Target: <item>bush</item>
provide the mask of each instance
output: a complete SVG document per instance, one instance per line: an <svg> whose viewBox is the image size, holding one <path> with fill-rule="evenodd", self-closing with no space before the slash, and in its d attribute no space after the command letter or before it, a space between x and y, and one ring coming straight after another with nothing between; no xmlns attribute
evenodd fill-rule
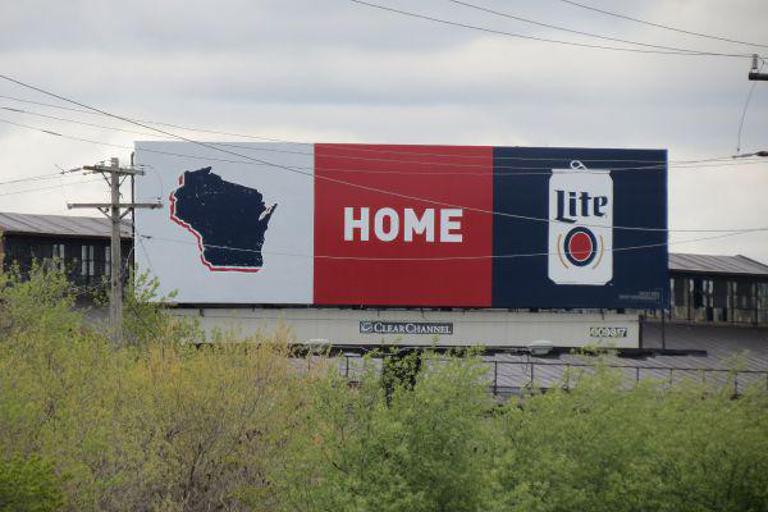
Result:
<svg viewBox="0 0 768 512"><path fill-rule="evenodd" d="M130 299L125 328L130 343L116 347L74 307L74 294L61 275L36 268L26 281L0 273L0 510L293 511L641 511L768 510L768 394L753 388L737 400L713 387L690 384L668 387L650 381L628 390L617 375L600 366L595 374L580 376L576 389L529 395L500 406L488 394L486 368L475 355L412 355L381 362L369 356L361 385L352 386L339 375L331 358L311 367L291 357L283 336L197 346L188 341L202 339L195 325L175 319L140 295Z"/></svg>
<svg viewBox="0 0 768 512"><path fill-rule="evenodd" d="M58 510L63 505L63 494L53 470L53 465L34 456L24 460L18 457L7 461L0 461L0 512L45 512Z"/></svg>
<svg viewBox="0 0 768 512"><path fill-rule="evenodd" d="M461 511L482 510L489 502L490 476L493 448L493 422L488 415L492 402L482 381L483 370L476 360L464 361L457 358L442 360L434 356L426 356L414 386L408 378L398 383L388 380L382 385L371 369L360 387L351 387L336 374L327 374L310 387L311 405L303 431L291 437L289 468L277 477L283 484L283 497L287 502L286 510L350 511L357 510L406 511ZM389 405L386 395L387 388L393 389ZM413 367L413 361L400 361L405 366Z"/></svg>

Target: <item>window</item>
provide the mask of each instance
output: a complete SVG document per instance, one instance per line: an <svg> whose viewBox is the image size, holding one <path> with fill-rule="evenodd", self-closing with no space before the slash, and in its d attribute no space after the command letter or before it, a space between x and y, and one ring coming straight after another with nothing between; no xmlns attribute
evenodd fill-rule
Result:
<svg viewBox="0 0 768 512"><path fill-rule="evenodd" d="M65 253L65 245L62 243L55 243L52 247L52 258L60 271L63 272L66 270Z"/></svg>
<svg viewBox="0 0 768 512"><path fill-rule="evenodd" d="M81 248L81 276L95 276L95 246L91 245L82 245Z"/></svg>

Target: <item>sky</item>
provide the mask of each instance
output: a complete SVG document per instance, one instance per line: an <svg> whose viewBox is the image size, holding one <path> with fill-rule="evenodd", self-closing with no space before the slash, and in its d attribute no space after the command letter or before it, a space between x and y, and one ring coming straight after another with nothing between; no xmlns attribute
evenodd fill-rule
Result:
<svg viewBox="0 0 768 512"><path fill-rule="evenodd" d="M768 82L748 82L749 57L659 55L601 50L509 37L412 18L343 0L182 1L46 1L0 2L0 73L127 117L296 141L531 146L666 148L672 161L731 156L737 152L739 126L750 87L754 86L742 128L741 152L768 149ZM25 111L0 110L0 211L92 215L96 212L66 210L66 202L105 201L108 193L103 181L73 173L51 179L4 184L8 180L49 174L115 157L127 162L133 141L164 139L73 123L77 121L127 130L148 131L100 116L20 102L7 97L67 106L60 101L0 80L0 105ZM684 232L699 229L759 228L768 226L768 157L758 163L741 160L669 168L670 251L750 256L768 263L768 231L711 239L715 234ZM763 0L579 0L587 5L697 32L768 45L768 3ZM472 0L475 4L520 17L610 37L715 53L768 55L768 47L754 47L680 34L588 11L559 0ZM370 0L388 6L499 31L588 44L627 45L566 33L475 10L446 0ZM245 140L173 129L176 133L202 141ZM74 140L11 124L7 121L91 141Z"/></svg>

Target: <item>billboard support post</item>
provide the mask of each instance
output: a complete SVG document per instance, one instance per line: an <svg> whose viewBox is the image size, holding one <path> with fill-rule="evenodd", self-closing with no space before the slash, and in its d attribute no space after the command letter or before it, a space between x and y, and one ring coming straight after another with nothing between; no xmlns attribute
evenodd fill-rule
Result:
<svg viewBox="0 0 768 512"><path fill-rule="evenodd" d="M115 344L122 342L122 309L123 295L121 269L122 263L120 230L122 218L130 212L137 208L159 208L162 203L120 203L120 186L125 176L143 175L145 172L132 168L120 168L119 158L112 158L109 165L82 166L82 169L89 172L102 174L110 186L110 203L81 203L67 204L68 209L81 208L96 208L111 221L110 254L110 308L109 312L110 324L110 337Z"/></svg>

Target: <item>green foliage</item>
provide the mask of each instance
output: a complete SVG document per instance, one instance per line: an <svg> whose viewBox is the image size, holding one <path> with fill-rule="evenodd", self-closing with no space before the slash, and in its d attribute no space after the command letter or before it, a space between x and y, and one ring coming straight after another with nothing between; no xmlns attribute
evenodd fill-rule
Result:
<svg viewBox="0 0 768 512"><path fill-rule="evenodd" d="M143 346L162 343L183 343L187 342L198 343L203 341L204 335L199 329L197 324L191 318L181 319L168 314L167 306L175 297L177 293L173 292L166 296L160 296L158 292L160 282L146 273L137 275L131 275L125 291L124 307L124 336L127 342L134 345Z"/></svg>
<svg viewBox="0 0 768 512"><path fill-rule="evenodd" d="M441 359L433 355L423 356L420 371L413 386L409 378L399 381L387 381L383 387L374 374L372 360L367 361L369 372L359 387L351 387L335 374L328 374L313 384L310 390L312 402L302 433L291 438L289 465L279 477L287 503L286 510L305 510L458 511L481 510L489 502L490 472L493 448L492 423L487 413L493 405L482 380L483 370L477 360ZM413 368L415 355L411 355L391 363L399 368ZM391 386L391 401L386 399L384 386Z"/></svg>
<svg viewBox="0 0 768 512"><path fill-rule="evenodd" d="M281 336L199 346L189 343L203 338L195 325L171 316L151 298L157 289L151 280L139 279L126 308L126 331L130 343L117 347L74 306L76 293L60 274L36 267L23 282L15 274L0 274L0 510L295 511L675 511L768 510L768 394L755 388L734 400L728 389L690 384L670 386L650 381L628 390L619 375L599 366L594 374L570 376L578 384L572 391L552 390L498 405L487 393L487 369L475 354L369 355L360 385L351 385L339 375L333 358L316 357L312 364L292 358Z"/></svg>
<svg viewBox="0 0 768 512"><path fill-rule="evenodd" d="M0 461L0 512L45 512L58 510L63 504L63 494L59 486L59 482L53 472L53 465L42 460L38 457L33 456L25 460L17 457L7 461Z"/></svg>
<svg viewBox="0 0 768 512"><path fill-rule="evenodd" d="M281 447L301 406L300 382L304 377L294 370L283 343L247 343L198 348L179 339L169 340L170 333L186 333L175 320L161 314L151 319L163 339L114 347L99 329L91 329L81 315L71 310L72 301L66 290L59 293L59 276L42 272L25 282L7 278L2 293L5 329L0 348L0 460L25 459L34 453L53 463L56 486L63 491L63 510L251 510L245 502L257 496L261 506L274 499L269 489L269 465L281 461ZM29 315L24 308L39 308L39 315Z"/></svg>
<svg viewBox="0 0 768 512"><path fill-rule="evenodd" d="M764 510L768 503L768 401L763 391L751 390L742 398L734 401L727 390L721 391L690 383L666 390L658 383L646 382L631 390L624 389L619 374L600 367L596 375L582 377L574 391L555 390L528 398L522 406L508 405L503 414L501 458L497 475L501 488L501 508L505 510L546 511L583 510L606 511L663 510L676 511L733 510Z"/></svg>

